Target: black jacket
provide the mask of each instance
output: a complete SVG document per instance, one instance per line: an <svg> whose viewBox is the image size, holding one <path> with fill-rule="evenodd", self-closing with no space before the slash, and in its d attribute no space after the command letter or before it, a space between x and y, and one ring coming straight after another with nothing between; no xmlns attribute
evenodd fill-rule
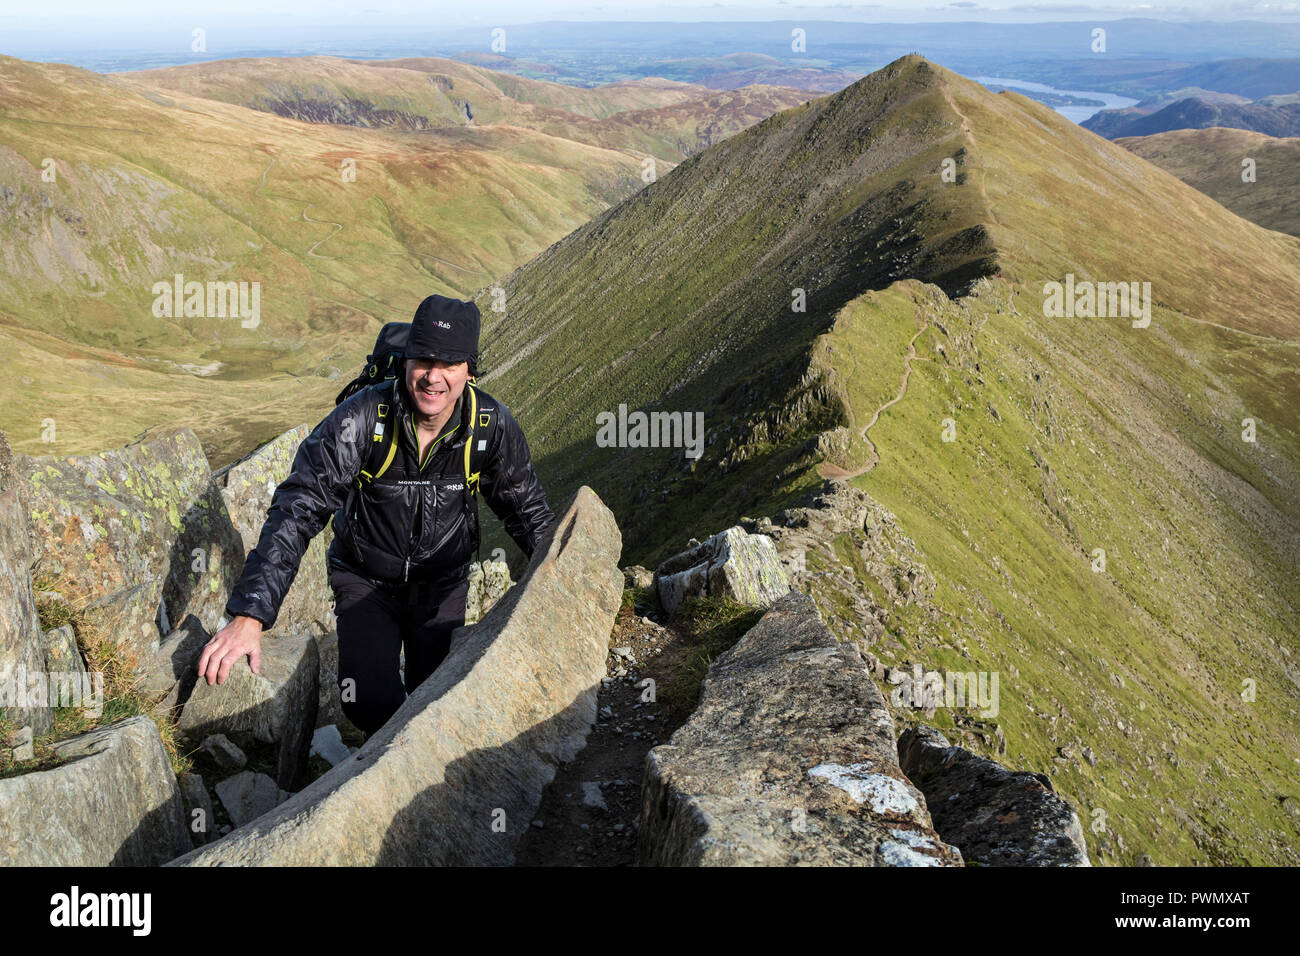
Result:
<svg viewBox="0 0 1300 956"><path fill-rule="evenodd" d="M438 586L462 580L479 545L478 499L465 486L464 445L469 423L468 395L463 393L457 410L442 431L421 472L418 462L418 445L411 421L411 405L400 376L395 389L387 382L363 389L337 406L298 447L289 476L277 487L256 547L250 552L225 610L228 616L243 615L259 620L265 630L273 626L310 541L333 515L335 537L328 554L331 566L341 565L364 577L387 583L428 582ZM481 467L480 490L513 539L529 558L554 518L534 469L523 431L506 406L479 388L479 408L495 409L498 419ZM380 402L394 405L386 420L388 428L398 428L398 447L390 467L374 483L358 489L357 479L367 460Z"/></svg>

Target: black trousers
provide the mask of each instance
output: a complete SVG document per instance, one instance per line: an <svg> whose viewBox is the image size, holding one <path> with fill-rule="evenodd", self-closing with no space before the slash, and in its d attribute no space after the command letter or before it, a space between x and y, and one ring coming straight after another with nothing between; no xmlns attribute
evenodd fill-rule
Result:
<svg viewBox="0 0 1300 956"><path fill-rule="evenodd" d="M441 586L425 584L389 585L376 582L331 562L328 581L335 595L339 655L338 678L343 711L348 720L368 735L382 727L410 694L439 666L448 653L453 629L464 624L469 578ZM399 672L399 650L405 651L404 683Z"/></svg>

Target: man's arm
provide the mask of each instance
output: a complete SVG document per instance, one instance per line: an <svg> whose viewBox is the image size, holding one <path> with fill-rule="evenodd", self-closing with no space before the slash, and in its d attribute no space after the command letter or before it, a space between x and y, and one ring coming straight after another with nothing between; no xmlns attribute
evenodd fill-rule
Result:
<svg viewBox="0 0 1300 956"><path fill-rule="evenodd" d="M522 428L504 405L498 400L498 423L494 440L496 450L483 466L480 485L491 510L503 521L506 531L530 559L537 545L556 517L547 504L544 491L532 464L530 453Z"/></svg>
<svg viewBox="0 0 1300 956"><path fill-rule="evenodd" d="M298 447L289 477L277 487L256 547L247 555L240 578L225 608L232 621L217 632L203 650L198 663L198 674L210 685L224 683L232 666L247 655L252 673L260 673L261 632L273 625L309 542L342 503L351 484L360 473L366 440L370 434L365 401L359 392L335 408Z"/></svg>
<svg viewBox="0 0 1300 956"><path fill-rule="evenodd" d="M264 629L270 629L278 618L280 607L292 584L311 539L319 533L331 516L343 503L362 466L363 441L371 438L366 427L365 402L354 397L336 407L298 447L289 476L277 487L256 547L247 555L242 572L225 608L228 617L245 616L259 621Z"/></svg>

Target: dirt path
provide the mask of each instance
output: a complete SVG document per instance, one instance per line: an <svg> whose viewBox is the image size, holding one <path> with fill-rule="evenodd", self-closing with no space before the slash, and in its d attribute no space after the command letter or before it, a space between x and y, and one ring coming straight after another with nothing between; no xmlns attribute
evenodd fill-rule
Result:
<svg viewBox="0 0 1300 956"><path fill-rule="evenodd" d="M328 224L336 227L333 233L317 241L307 250L306 256L325 259L333 259L338 257L320 255L315 250L323 243L337 236L344 228L343 224L334 221L318 220L310 217L307 210L311 208L312 203L304 203L301 215L303 221L313 224ZM304 202L299 198L264 192L266 188L268 175L277 162L277 157L271 157L270 162L262 174L260 184L254 192L254 198L264 195L269 198L285 200L291 202Z"/></svg>
<svg viewBox="0 0 1300 956"><path fill-rule="evenodd" d="M909 341L908 350L905 356L905 366L899 389L895 397L879 406L859 432L860 438L869 445L870 456L866 464L852 472L830 462L822 462L818 467L818 472L822 478L831 479L852 478L872 470L880 461L878 449L866 434L876 423L883 412L903 399L907 390L913 361L928 361L928 358L917 356L915 342L930 326L928 319Z"/></svg>
<svg viewBox="0 0 1300 956"><path fill-rule="evenodd" d="M973 154L976 143L969 120L957 105L949 88L941 82L940 86L946 102L961 121L961 130L963 135L970 147ZM992 223L999 224L986 190L987 168L982 165L978 166L980 173L980 179L977 189L984 204L986 214Z"/></svg>
<svg viewBox="0 0 1300 956"><path fill-rule="evenodd" d="M343 229L343 225L339 222L318 220L311 218L306 211L311 207L311 204L307 204L302 211L302 217L304 221L315 224L329 224L336 227L335 232L318 241L307 251L307 255L312 257L333 259L339 257L325 256L318 255L315 251L318 246L324 242L338 235Z"/></svg>
<svg viewBox="0 0 1300 956"><path fill-rule="evenodd" d="M598 719L583 748L570 764L562 765L543 795L539 809L520 845L516 866L631 866L635 864L643 769L648 749L667 741L689 714L678 714L664 701L646 702L648 688L641 686L645 678L653 679L656 699L674 675L688 649L690 637L671 625L662 627L641 617L628 607L618 613L610 638L607 674L598 694Z"/></svg>
<svg viewBox="0 0 1300 956"><path fill-rule="evenodd" d="M430 259L448 266L471 274L491 277L491 273L480 269L476 269L464 266L435 255L412 250L408 250L403 252L391 252L386 254L393 256L412 256L424 259Z"/></svg>

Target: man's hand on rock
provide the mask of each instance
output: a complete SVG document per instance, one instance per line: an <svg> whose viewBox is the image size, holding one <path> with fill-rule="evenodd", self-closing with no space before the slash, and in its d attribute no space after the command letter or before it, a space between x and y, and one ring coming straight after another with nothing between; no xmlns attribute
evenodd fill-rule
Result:
<svg viewBox="0 0 1300 956"><path fill-rule="evenodd" d="M223 684L233 666L247 654L250 668L255 675L260 672L261 643L262 625L257 619L239 615L223 628L217 632L204 648L198 663L198 672L200 679L206 678L208 684Z"/></svg>

